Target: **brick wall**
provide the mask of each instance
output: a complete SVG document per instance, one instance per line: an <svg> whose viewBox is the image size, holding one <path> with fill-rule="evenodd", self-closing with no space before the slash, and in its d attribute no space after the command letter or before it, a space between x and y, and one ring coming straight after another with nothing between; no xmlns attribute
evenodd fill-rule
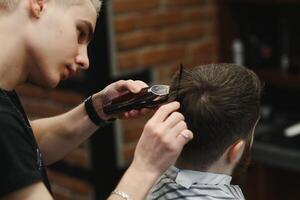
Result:
<svg viewBox="0 0 300 200"><path fill-rule="evenodd" d="M218 60L218 43L216 29L217 22L216 9L216 1L212 0L114 0L112 4L113 20L113 26L116 55L116 68L119 73L130 71L139 70L147 68L151 68L156 76L155 83L169 83L171 77L181 62L186 67L195 66L201 64L214 62ZM149 114L148 118L134 120L124 123L120 122L121 130L120 138L121 142L121 163L127 163L131 160L136 143L143 129L143 125L150 116Z"/></svg>

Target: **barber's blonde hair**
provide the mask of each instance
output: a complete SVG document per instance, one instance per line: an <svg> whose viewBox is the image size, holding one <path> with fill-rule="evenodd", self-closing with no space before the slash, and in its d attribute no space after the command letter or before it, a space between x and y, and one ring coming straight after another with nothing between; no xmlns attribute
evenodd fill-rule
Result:
<svg viewBox="0 0 300 200"><path fill-rule="evenodd" d="M11 11L15 9L18 5L21 0L0 0L0 11L2 10ZM83 2L85 0L56 0L57 3L69 6L70 5L79 4ZM94 6L97 12L98 13L99 13L101 6L101 0L90 0Z"/></svg>

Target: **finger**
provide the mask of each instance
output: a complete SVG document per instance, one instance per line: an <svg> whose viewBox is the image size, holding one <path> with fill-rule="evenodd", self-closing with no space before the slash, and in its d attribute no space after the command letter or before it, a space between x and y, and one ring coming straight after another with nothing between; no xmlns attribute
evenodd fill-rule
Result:
<svg viewBox="0 0 300 200"><path fill-rule="evenodd" d="M148 87L148 83L147 85L145 82L138 80L133 81L136 82L134 83L138 85L142 88Z"/></svg>
<svg viewBox="0 0 300 200"><path fill-rule="evenodd" d="M139 111L137 110L132 110L127 113L129 113L129 117L137 117L139 115Z"/></svg>
<svg viewBox="0 0 300 200"><path fill-rule="evenodd" d="M181 113L177 112L173 112L165 121L165 125L168 127L172 128L173 127L177 124L184 120L184 116Z"/></svg>
<svg viewBox="0 0 300 200"><path fill-rule="evenodd" d="M119 80L121 81L117 81L115 84L115 87L118 92L123 92L127 90L126 83L126 81L124 80Z"/></svg>
<svg viewBox="0 0 300 200"><path fill-rule="evenodd" d="M132 118L137 118L145 115L152 111L153 110L149 109L145 108L146 109L137 110L133 110L126 112L123 113L119 115L118 116L117 118L124 120Z"/></svg>
<svg viewBox="0 0 300 200"><path fill-rule="evenodd" d="M173 103L169 103L162 106L158 109L154 115L150 120L154 123L158 123L162 122L173 112L179 109L180 105L178 102L171 102Z"/></svg>
<svg viewBox="0 0 300 200"><path fill-rule="evenodd" d="M133 92L133 90L136 92L138 92L139 89L132 86L133 84L134 86L133 81L133 80L121 80L115 83L116 85L116 89L118 92L122 92L129 91Z"/></svg>
<svg viewBox="0 0 300 200"><path fill-rule="evenodd" d="M174 136L177 137L179 133L180 134L182 131L187 130L187 125L185 121L181 121L175 125L171 130L172 130L172 132L176 133L177 132L177 134Z"/></svg>
<svg viewBox="0 0 300 200"><path fill-rule="evenodd" d="M116 90L119 92L129 91L133 93L137 93L141 91L144 88L148 86L144 86L146 85L139 83L141 82L136 82L132 80L125 80L127 81L121 80L123 81L118 81L116 84Z"/></svg>
<svg viewBox="0 0 300 200"><path fill-rule="evenodd" d="M135 117L138 117L146 115L153 110L147 108L143 108L135 111L137 111L137 115L136 113Z"/></svg>
<svg viewBox="0 0 300 200"><path fill-rule="evenodd" d="M191 140L193 139L193 134L190 130L186 129L184 130L177 136L175 141L177 145L182 146L183 146Z"/></svg>
<svg viewBox="0 0 300 200"><path fill-rule="evenodd" d="M125 112L121 114L119 114L118 113L117 118L123 120L130 118L129 117L129 112Z"/></svg>
<svg viewBox="0 0 300 200"><path fill-rule="evenodd" d="M147 85L145 86L146 85L139 83L141 82L130 80L128 80L127 83L127 87L129 91L133 93L137 93L141 91L143 88L147 87Z"/></svg>
<svg viewBox="0 0 300 200"><path fill-rule="evenodd" d="M185 130L187 130L187 126L185 122L183 121L179 121L178 123L173 126L175 127L169 128L168 127L165 129L169 131L165 131L165 132L164 136L166 140L168 140L173 141L179 134Z"/></svg>
<svg viewBox="0 0 300 200"><path fill-rule="evenodd" d="M148 108L144 108L140 110L141 114L144 115L145 115L151 112L153 110Z"/></svg>
<svg viewBox="0 0 300 200"><path fill-rule="evenodd" d="M143 108L141 109L135 110L137 109L131 110L130 109L129 114L132 118L132 116L135 117L136 117L148 114L148 113L152 110L147 108Z"/></svg>

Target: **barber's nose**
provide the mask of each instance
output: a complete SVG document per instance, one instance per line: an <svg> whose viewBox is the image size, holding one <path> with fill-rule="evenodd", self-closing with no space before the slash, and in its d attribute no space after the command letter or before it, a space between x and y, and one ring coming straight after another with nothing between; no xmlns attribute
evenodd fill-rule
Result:
<svg viewBox="0 0 300 200"><path fill-rule="evenodd" d="M88 69L89 65L89 60L87 51L87 47L85 46L84 48L83 46L79 48L78 53L78 54L75 59L76 64L82 69Z"/></svg>

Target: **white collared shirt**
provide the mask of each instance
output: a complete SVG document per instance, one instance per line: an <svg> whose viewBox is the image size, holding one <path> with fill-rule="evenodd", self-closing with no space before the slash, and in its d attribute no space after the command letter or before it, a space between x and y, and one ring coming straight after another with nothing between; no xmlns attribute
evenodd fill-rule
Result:
<svg viewBox="0 0 300 200"><path fill-rule="evenodd" d="M177 199L196 200L234 200L243 200L245 199L239 186L233 185L230 184L232 177L224 174L219 174L189 170L181 170L175 167L171 167L159 180L155 186L152 189L147 198L147 200L153 199L162 200L173 200Z"/></svg>

